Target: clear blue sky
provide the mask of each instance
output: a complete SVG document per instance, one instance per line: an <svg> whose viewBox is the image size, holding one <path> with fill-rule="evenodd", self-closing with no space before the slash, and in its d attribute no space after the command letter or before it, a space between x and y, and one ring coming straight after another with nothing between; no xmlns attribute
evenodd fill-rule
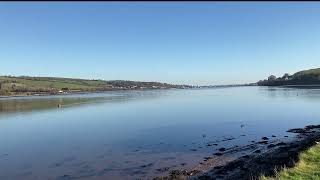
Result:
<svg viewBox="0 0 320 180"><path fill-rule="evenodd" d="M202 2L198 3L192 2L90 2L0 2L0 75L54 76L110 80L117 79L148 81L157 81L182 84L223 84L253 82L266 78L270 74L281 75L286 72L293 73L299 70L320 67L320 3L260 2Z"/></svg>

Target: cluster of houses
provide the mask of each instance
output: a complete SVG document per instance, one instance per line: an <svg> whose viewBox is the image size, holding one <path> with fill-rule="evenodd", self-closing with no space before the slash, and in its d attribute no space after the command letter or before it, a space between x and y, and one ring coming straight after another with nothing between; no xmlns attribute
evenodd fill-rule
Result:
<svg viewBox="0 0 320 180"><path fill-rule="evenodd" d="M93 90L97 91L101 91L118 90L135 90L142 89L140 90L147 89L161 89L176 88L180 88L184 89L188 88L192 88L193 87L186 85L182 85L174 86L163 84L165 85L151 85L147 84L149 85L122 85L124 86L118 85L107 85L100 87L99 87L92 89L93 92ZM77 91L82 91L80 90L72 90L68 88L64 87L66 88L62 88L59 90L52 88L51 90L52 94L58 94L56 93L63 94L64 94Z"/></svg>
<svg viewBox="0 0 320 180"><path fill-rule="evenodd" d="M268 78L268 79L258 81L256 84L260 86L277 86L287 84L291 82L292 79L293 81L294 76L292 75L290 75L287 73L285 74L281 77L277 77L274 75L270 75Z"/></svg>
<svg viewBox="0 0 320 180"><path fill-rule="evenodd" d="M161 89L165 87L155 86L148 87L140 86L116 86L108 85L110 86L106 86L105 88L114 89L125 89L123 90L132 89L144 89L148 88L159 89Z"/></svg>
<svg viewBox="0 0 320 180"><path fill-rule="evenodd" d="M66 93L70 92L70 89L68 88L60 88L62 89L57 92L62 93Z"/></svg>

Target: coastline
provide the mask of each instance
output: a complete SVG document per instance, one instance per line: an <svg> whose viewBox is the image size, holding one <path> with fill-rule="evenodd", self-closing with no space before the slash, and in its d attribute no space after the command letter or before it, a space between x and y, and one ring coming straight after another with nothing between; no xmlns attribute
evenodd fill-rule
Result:
<svg viewBox="0 0 320 180"><path fill-rule="evenodd" d="M3 99L17 97L31 97L48 96L65 96L69 95L84 94L104 93L106 92L123 91L138 91L155 90L162 90L177 89L181 89L179 88L145 88L143 89L117 89L101 91L78 91L63 93L54 93L56 94L48 93L43 93L25 94L19 94L13 95L1 96L0 94L0 99ZM193 88L188 88L191 89Z"/></svg>
<svg viewBox="0 0 320 180"><path fill-rule="evenodd" d="M316 144L316 141L320 141L320 125L309 125L302 128L289 129L287 132L296 134L293 139L289 140L271 141L264 137L265 140L247 145L242 147L238 147L222 153L216 153L211 156L204 159L208 166L196 167L189 170L171 170L168 176L160 177L155 177L154 180L192 179L222 179L229 180L235 179L240 180L255 179L259 179L261 175L274 177L276 174L275 170L279 170L284 167L293 167L298 160L299 153L308 149ZM229 160L224 155L235 153L239 153L243 150L248 150L252 149L250 154L241 156L233 160ZM263 146L257 149L255 145L257 143Z"/></svg>
<svg viewBox="0 0 320 180"><path fill-rule="evenodd" d="M113 89L101 91L72 91L61 93L31 93L29 92L21 94L5 95L7 96L0 95L0 99L10 98L15 97L30 97L49 96L62 96L67 95L84 94L103 93L107 92L122 91L140 91L159 90L164 90L181 89L179 90L186 89L193 89L195 90L200 89L204 89L223 88L244 87L249 87L247 86L242 85L240 86L223 86L207 87L203 87L197 88L193 87L183 88L177 88L173 87L165 88L145 88L127 89Z"/></svg>

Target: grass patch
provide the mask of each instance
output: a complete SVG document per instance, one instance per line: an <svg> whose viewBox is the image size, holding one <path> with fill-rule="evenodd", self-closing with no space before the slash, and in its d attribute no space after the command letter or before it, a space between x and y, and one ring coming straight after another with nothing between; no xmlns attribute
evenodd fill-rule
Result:
<svg viewBox="0 0 320 180"><path fill-rule="evenodd" d="M312 147L306 151L301 153L299 156L299 160L295 166L296 167L290 168L283 168L279 173L278 171L276 177L271 177L261 176L260 179L263 180L320 180L320 146L319 144Z"/></svg>
<svg viewBox="0 0 320 180"><path fill-rule="evenodd" d="M60 89L66 87L70 89L77 89L92 88L96 88L97 84L93 81L89 83L84 82L84 80L63 79L51 78L42 78L36 79L9 77L0 77L0 81L9 81L8 83L4 83L2 87L3 88L10 89L13 83L11 82L14 82L18 84L23 85L26 87L35 88L55 88Z"/></svg>

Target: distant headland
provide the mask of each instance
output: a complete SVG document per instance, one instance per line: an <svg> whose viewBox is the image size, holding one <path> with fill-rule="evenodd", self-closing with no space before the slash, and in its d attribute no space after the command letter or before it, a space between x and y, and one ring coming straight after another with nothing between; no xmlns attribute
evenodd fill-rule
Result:
<svg viewBox="0 0 320 180"><path fill-rule="evenodd" d="M320 88L320 68L315 68L317 69L312 69L300 71L295 73L292 75L286 73L281 77L277 77L273 75L271 75L267 78L269 79L261 80L258 82L256 83L260 86L319 86Z"/></svg>

